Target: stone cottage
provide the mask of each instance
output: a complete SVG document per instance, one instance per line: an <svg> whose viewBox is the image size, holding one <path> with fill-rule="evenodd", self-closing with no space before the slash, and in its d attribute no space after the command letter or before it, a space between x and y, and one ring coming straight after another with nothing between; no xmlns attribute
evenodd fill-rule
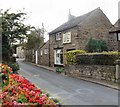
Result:
<svg viewBox="0 0 120 107"><path fill-rule="evenodd" d="M64 66L65 62L66 64L65 57L65 52L72 50L80 49L84 49L85 51L88 42L91 37L97 39L104 39L107 43L109 33L109 29L111 29L112 25L108 18L106 16L100 8L98 8L88 13L81 16L75 17L70 14L69 13L68 20L68 21L49 33L49 66Z"/></svg>
<svg viewBox="0 0 120 107"><path fill-rule="evenodd" d="M116 50L120 51L120 18L115 24L111 30L110 28L108 42L109 46L109 50L111 50L118 51Z"/></svg>
<svg viewBox="0 0 120 107"><path fill-rule="evenodd" d="M44 46L41 46L38 50L38 64L42 65L49 66L49 39L47 42L42 45Z"/></svg>

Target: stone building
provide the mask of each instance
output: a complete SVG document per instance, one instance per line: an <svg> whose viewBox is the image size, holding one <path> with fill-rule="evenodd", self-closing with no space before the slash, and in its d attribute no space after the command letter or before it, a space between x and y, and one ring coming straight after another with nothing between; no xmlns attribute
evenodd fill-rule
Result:
<svg viewBox="0 0 120 107"><path fill-rule="evenodd" d="M109 50L116 51L118 51L116 50L120 51L120 18L115 24L111 30L110 28L108 41L109 49Z"/></svg>
<svg viewBox="0 0 120 107"><path fill-rule="evenodd" d="M42 65L49 66L49 39L47 42L43 44L43 46L38 49L38 64Z"/></svg>
<svg viewBox="0 0 120 107"><path fill-rule="evenodd" d="M49 33L49 66L64 66L65 62L66 64L65 57L65 52L72 50L80 49L84 49L85 51L88 42L91 37L97 39L102 39L106 40L107 43L108 41L109 29L111 29L112 25L108 18L106 16L100 8L98 8L88 13L78 17L75 17L70 14L69 13L68 21L57 28Z"/></svg>

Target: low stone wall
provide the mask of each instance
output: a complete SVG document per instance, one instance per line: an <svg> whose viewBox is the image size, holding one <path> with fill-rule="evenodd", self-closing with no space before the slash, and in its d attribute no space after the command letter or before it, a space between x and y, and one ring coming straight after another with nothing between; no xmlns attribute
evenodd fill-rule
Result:
<svg viewBox="0 0 120 107"><path fill-rule="evenodd" d="M81 77L94 78L102 80L114 81L115 83L116 79L116 66L99 65L66 65L65 67L65 71L66 75L68 75L74 77Z"/></svg>

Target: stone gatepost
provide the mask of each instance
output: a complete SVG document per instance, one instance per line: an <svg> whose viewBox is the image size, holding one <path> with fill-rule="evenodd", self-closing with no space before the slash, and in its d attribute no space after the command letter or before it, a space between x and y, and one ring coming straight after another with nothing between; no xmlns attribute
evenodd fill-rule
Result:
<svg viewBox="0 0 120 107"><path fill-rule="evenodd" d="M120 84L120 60L117 60L116 63L116 82L119 82Z"/></svg>

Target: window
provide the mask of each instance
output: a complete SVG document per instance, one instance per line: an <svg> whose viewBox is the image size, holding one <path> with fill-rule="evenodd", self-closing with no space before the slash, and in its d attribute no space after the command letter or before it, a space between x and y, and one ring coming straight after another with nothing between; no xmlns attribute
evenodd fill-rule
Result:
<svg viewBox="0 0 120 107"><path fill-rule="evenodd" d="M120 33L118 33L117 37L118 35L118 41L120 41Z"/></svg>
<svg viewBox="0 0 120 107"><path fill-rule="evenodd" d="M55 64L62 65L63 63L63 53L62 49L56 49L55 52Z"/></svg>
<svg viewBox="0 0 120 107"><path fill-rule="evenodd" d="M41 50L41 57L43 54L43 50Z"/></svg>
<svg viewBox="0 0 120 107"><path fill-rule="evenodd" d="M48 54L48 49L44 49L44 54Z"/></svg>
<svg viewBox="0 0 120 107"><path fill-rule="evenodd" d="M61 32L57 33L56 34L56 38L57 42L59 40L61 40Z"/></svg>
<svg viewBox="0 0 120 107"><path fill-rule="evenodd" d="M66 32L68 33L63 34L63 43L70 43L71 41L71 32Z"/></svg>

